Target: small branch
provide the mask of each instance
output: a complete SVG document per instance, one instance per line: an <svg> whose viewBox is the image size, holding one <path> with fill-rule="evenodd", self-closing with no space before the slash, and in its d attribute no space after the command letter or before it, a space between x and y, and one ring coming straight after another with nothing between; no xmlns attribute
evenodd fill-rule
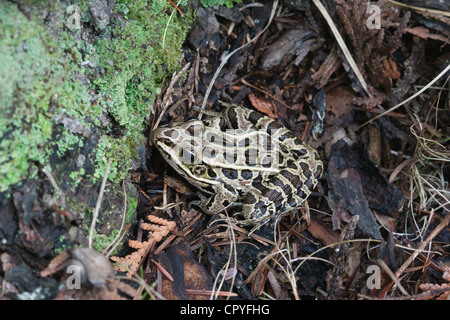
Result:
<svg viewBox="0 0 450 320"><path fill-rule="evenodd" d="M158 269L169 281L174 282L174 280L170 273L160 264L153 259L150 259L155 265Z"/></svg>
<svg viewBox="0 0 450 320"><path fill-rule="evenodd" d="M377 119L393 111L412 100L421 94L429 88L437 81L447 73L450 69L450 63L446 68L424 87L413 95L394 106L369 120L357 128L357 130Z"/></svg>
<svg viewBox="0 0 450 320"><path fill-rule="evenodd" d="M176 6L176 4L170 0L168 0L171 4L172 6L176 8L176 10L182 15L180 16L184 16L183 12L178 8L178 6L181 1L180 0Z"/></svg>
<svg viewBox="0 0 450 320"><path fill-rule="evenodd" d="M168 28L171 20L175 12L176 11L173 11L169 18L164 32L163 39L162 47L165 48L165 41ZM176 6L171 0L168 1L180 12L181 16L184 16L180 9L179 10L178 6L181 1L180 0Z"/></svg>
<svg viewBox="0 0 450 320"><path fill-rule="evenodd" d="M56 182L50 172L48 171L44 168L41 169L41 170L46 176L49 180L53 188L54 188L57 195L59 197L61 194L62 193Z"/></svg>
<svg viewBox="0 0 450 320"><path fill-rule="evenodd" d="M414 6L402 3L397 1L391 0L386 0L391 4L400 7L404 7L409 9L422 12L426 12L434 14L441 15L445 16L450 17L450 12L441 10L437 10L424 7Z"/></svg>
<svg viewBox="0 0 450 320"><path fill-rule="evenodd" d="M88 248L92 248L93 233L94 233L96 221L98 216L99 210L101 205L105 187L106 183L109 173L112 161L112 159L109 159L105 172L101 186L99 194L96 205L94 210L90 228L88 243Z"/></svg>
<svg viewBox="0 0 450 320"><path fill-rule="evenodd" d="M383 260L379 259L377 261L378 263L389 276L394 282L402 293L406 296L409 296L409 294L406 290L401 284L398 279L394 274Z"/></svg>
<svg viewBox="0 0 450 320"><path fill-rule="evenodd" d="M200 121L203 115L201 111L204 110L208 99L208 97L217 78L222 69L227 62L230 57L240 50L249 45L255 41L267 30L271 23L275 15L279 0L274 0L270 16L267 24L264 29L257 33L254 38L250 40L245 44L231 52L224 58L214 74L209 84L206 92L204 96L203 102L200 109L201 110L199 114L198 118Z"/></svg>

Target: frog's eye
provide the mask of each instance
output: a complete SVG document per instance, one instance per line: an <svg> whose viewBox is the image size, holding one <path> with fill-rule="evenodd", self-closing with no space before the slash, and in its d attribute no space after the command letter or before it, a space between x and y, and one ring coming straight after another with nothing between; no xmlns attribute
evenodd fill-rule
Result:
<svg viewBox="0 0 450 320"><path fill-rule="evenodd" d="M154 137L154 140L158 141L163 144L172 148L176 146L177 144L177 139L180 135L178 131L173 129L167 129L165 130L160 132L158 136L156 136L156 140Z"/></svg>

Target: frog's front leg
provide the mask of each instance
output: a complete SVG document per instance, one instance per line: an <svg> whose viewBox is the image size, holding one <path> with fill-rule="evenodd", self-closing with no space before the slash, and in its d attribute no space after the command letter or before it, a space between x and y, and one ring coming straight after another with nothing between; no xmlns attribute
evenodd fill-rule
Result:
<svg viewBox="0 0 450 320"><path fill-rule="evenodd" d="M208 198L204 197L201 201L199 201L192 203L197 205L206 213L212 215L216 214L223 211L228 208L232 207L237 202L239 195L238 191L234 187L224 184L220 184L215 187L216 193L212 195L212 196Z"/></svg>

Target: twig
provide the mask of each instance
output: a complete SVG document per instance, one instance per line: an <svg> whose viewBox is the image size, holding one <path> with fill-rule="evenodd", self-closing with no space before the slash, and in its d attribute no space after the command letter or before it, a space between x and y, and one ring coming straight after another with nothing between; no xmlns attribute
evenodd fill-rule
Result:
<svg viewBox="0 0 450 320"><path fill-rule="evenodd" d="M176 8L181 15L182 16L184 16L183 12L178 8L178 4L179 5L181 1L178 2L176 6L171 0L168 0L172 5L173 6Z"/></svg>
<svg viewBox="0 0 450 320"><path fill-rule="evenodd" d="M237 294L232 292L226 291L220 291L204 290L192 289L188 289L186 288L185 290L187 295L191 295L189 296L196 295L204 295L209 296L212 294L216 295L214 296L231 297L236 297L239 295Z"/></svg>
<svg viewBox="0 0 450 320"><path fill-rule="evenodd" d="M382 268L389 276L397 286L402 293L406 296L409 296L409 294L401 284L398 279L395 275L390 269L385 262L381 259L377 259L377 262Z"/></svg>
<svg viewBox="0 0 450 320"><path fill-rule="evenodd" d="M224 276L229 269L231 262L232 258L234 257L233 265L234 269L237 269L237 252L235 239L234 232L231 221L227 214L227 223L228 221L227 231L230 241L229 246L230 244L228 260L222 268L220 272L224 272L222 277L217 276L214 282L210 297L211 300L218 298L220 292L223 292L219 289L221 289L225 281L225 276ZM229 293L232 294L231 290L232 290L235 281L235 277L233 277L231 282L230 289ZM220 278L220 284L218 281Z"/></svg>
<svg viewBox="0 0 450 320"><path fill-rule="evenodd" d="M434 14L440 14L444 16L450 17L450 12L446 11L432 9L415 6L409 5L392 0L386 0L393 5L395 5L400 7L404 7L417 11L428 12Z"/></svg>
<svg viewBox="0 0 450 320"><path fill-rule="evenodd" d="M254 89L259 91L268 96L272 99L286 107L286 108L291 109L293 108L289 106L280 100L276 98L276 97L261 89L256 86L253 85L249 83L244 79L241 79L240 82L247 86L248 86Z"/></svg>
<svg viewBox="0 0 450 320"><path fill-rule="evenodd" d="M94 233L96 221L98 216L99 210L101 205L105 187L106 183L109 173L112 161L112 157L108 162L107 165L103 179L100 190L96 205L94 210L90 228L88 243L88 248L92 248L93 233Z"/></svg>
<svg viewBox="0 0 450 320"><path fill-rule="evenodd" d="M166 98L166 96L169 96L173 91L173 87L178 80L185 71L189 68L190 64L191 63L187 63L182 69L181 71L176 74L175 72L173 73L171 81L166 92L165 97L162 102L162 109L160 114L158 117L157 121L153 124L153 128L157 128L163 116L170 104L171 103L167 103Z"/></svg>
<svg viewBox="0 0 450 320"><path fill-rule="evenodd" d="M165 41L166 35L168 28L168 27L173 16L175 12L174 10L171 15L170 15L164 31L163 39L162 48L165 48ZM168 1L180 12L181 16L184 16L180 9L179 9L177 5L181 4L179 3L182 1L180 0L176 6L174 3L170 0Z"/></svg>
<svg viewBox="0 0 450 320"><path fill-rule="evenodd" d="M155 265L162 274L164 274L169 281L174 282L174 280L170 273L160 264L153 259L150 259Z"/></svg>
<svg viewBox="0 0 450 320"><path fill-rule="evenodd" d="M444 293L450 290L450 286L449 288L436 289L436 290L429 291L418 294L406 296L394 297L385 297L381 300L419 300L427 299L431 298L440 293ZM361 299L374 300L380 300L379 298L376 298L369 296L361 294L357 294L357 297Z"/></svg>

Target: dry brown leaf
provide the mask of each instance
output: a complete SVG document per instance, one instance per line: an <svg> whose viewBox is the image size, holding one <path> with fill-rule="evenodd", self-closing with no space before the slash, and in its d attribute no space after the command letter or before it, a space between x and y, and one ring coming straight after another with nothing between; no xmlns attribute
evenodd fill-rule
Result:
<svg viewBox="0 0 450 320"><path fill-rule="evenodd" d="M327 228L319 222L313 219L311 219L308 227L308 231L316 238L320 240L325 244L327 245L332 244L338 242L339 238L339 237L336 233L331 230Z"/></svg>
<svg viewBox="0 0 450 320"><path fill-rule="evenodd" d="M267 100L259 98L255 94L251 93L248 96L248 97L253 107L262 113L266 114L268 116L273 119L277 118L275 114L274 113L274 107L272 101Z"/></svg>
<svg viewBox="0 0 450 320"><path fill-rule="evenodd" d="M190 186L186 184L183 180L176 178L168 176L164 176L164 183L168 185L170 187L175 190L179 193L187 195L191 190Z"/></svg>

